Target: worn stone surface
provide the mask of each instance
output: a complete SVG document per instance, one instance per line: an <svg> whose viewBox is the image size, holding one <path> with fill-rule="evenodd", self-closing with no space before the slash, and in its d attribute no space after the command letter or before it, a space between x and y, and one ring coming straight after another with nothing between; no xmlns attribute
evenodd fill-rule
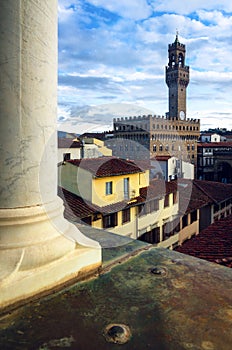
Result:
<svg viewBox="0 0 232 350"><path fill-rule="evenodd" d="M1 318L0 346L4 349L51 349L66 348L82 350L109 349L116 349L121 346L125 349L177 350L194 349L230 350L232 342L231 328L232 324L232 270L212 263L160 248L153 248L149 245L150 249L141 252L122 263L118 262L110 271L103 272L99 278L83 283L79 283L60 292L13 311ZM112 324L128 326L132 337L124 344L107 342L104 333L107 326ZM168 274L156 275L150 271L157 266L166 268Z"/></svg>

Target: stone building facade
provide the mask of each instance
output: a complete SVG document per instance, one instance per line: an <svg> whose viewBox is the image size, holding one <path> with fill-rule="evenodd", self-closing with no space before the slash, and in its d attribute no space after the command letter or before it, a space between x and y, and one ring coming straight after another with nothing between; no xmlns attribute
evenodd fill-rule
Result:
<svg viewBox="0 0 232 350"><path fill-rule="evenodd" d="M113 154L121 157L135 159L148 159L156 156L167 155L174 156L178 158L191 163L197 166L197 143L200 133L200 119L186 118L186 91L189 81L189 67L185 65L185 45L180 43L177 35L174 43L169 45L169 61L166 70L166 80L169 90L169 112L164 116L148 115L132 117L118 118L113 119L114 133L114 140L110 140L108 143L113 150Z"/></svg>
<svg viewBox="0 0 232 350"><path fill-rule="evenodd" d="M232 142L201 142L203 143L198 143L197 147L198 151L198 155L197 178L201 180L215 181L220 182L228 183L232 183Z"/></svg>
<svg viewBox="0 0 232 350"><path fill-rule="evenodd" d="M185 45L179 42L178 35L176 35L175 42L168 45L168 53L169 59L168 66L166 66L166 83L169 89L169 117L174 118L178 117L178 119L184 120L186 115L186 90L189 83L189 66L185 66L185 56L186 52Z"/></svg>

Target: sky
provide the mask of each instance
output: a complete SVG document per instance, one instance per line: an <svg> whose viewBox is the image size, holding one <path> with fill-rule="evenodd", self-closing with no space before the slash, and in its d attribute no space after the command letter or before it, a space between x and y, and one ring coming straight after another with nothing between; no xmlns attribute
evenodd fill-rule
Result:
<svg viewBox="0 0 232 350"><path fill-rule="evenodd" d="M201 130L218 127L232 130L232 2L228 0L123 0L58 0L58 47L59 51L58 78L58 129L80 133L87 131L100 131L112 128L112 117L145 114L165 115L168 110L168 89L165 82L165 67L168 62L168 44L173 43L178 29L179 41L186 45L186 65L190 65L190 81L187 91L187 117L201 119Z"/></svg>

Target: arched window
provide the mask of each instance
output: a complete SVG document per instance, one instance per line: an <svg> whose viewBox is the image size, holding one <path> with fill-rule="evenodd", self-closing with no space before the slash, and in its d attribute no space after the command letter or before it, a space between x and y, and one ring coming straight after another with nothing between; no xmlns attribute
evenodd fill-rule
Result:
<svg viewBox="0 0 232 350"><path fill-rule="evenodd" d="M184 58L182 53L180 53L178 57L178 62L180 67L183 67L184 65Z"/></svg>

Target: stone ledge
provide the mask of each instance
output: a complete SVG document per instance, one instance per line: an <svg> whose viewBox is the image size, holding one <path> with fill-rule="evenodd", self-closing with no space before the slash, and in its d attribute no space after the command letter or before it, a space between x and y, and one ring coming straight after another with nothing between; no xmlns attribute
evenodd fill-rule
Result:
<svg viewBox="0 0 232 350"><path fill-rule="evenodd" d="M113 329L120 330L127 329L131 335L123 346L125 350L142 350L149 348L155 350L216 349L230 350L232 341L231 327L232 321L232 270L224 267L172 251L161 248L154 248L149 245L149 249L142 251L123 262L118 263L107 272L90 281L77 283L58 292L14 310L1 318L0 337L0 347L6 349L20 349L31 348L40 350L61 347L65 344L71 349L106 350L117 347L115 343L108 343L109 337L105 335L109 325L116 325ZM107 238L108 232L99 232L103 241ZM125 251L126 244L131 245L130 240L126 239L127 243L121 248ZM123 242L123 237L113 237L118 239ZM141 243L137 241L138 245L141 250ZM134 246L133 255L137 251ZM120 254L118 249L117 261ZM112 259L107 259L110 264Z"/></svg>

